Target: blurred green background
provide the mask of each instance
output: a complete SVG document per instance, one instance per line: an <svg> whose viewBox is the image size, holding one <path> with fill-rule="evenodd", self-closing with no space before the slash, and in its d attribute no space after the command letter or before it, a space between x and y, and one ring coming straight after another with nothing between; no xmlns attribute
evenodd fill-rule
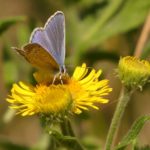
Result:
<svg viewBox="0 0 150 150"><path fill-rule="evenodd" d="M86 62L89 67L99 68L103 69L103 73L102 78L106 78L110 80L110 85L113 89L113 91L109 96L110 102L104 106L100 106L100 111L91 110L90 112L86 112L79 116L72 116L72 123L78 137L82 139L84 143L92 146L92 144L104 146L104 144L110 123L117 101L121 87L121 83L115 73L120 56L133 55L138 43L138 40L141 34L143 26L150 10L150 0L55 0L57 1L49 0L0 0L0 81L0 147L7 149L26 149L26 147L37 147L38 144L45 143L40 139L45 139L37 116L27 117L15 116L13 111L8 110L8 104L5 100L13 83L20 81L33 82L33 76L32 78L33 69L31 65L11 49L12 46L20 47L29 41L30 34L35 27L43 26L48 17L58 10L60 10L64 12L66 19L66 65L68 69L73 68L77 65L81 65L82 62ZM138 91L132 96L132 99L126 110L123 121L119 130L119 134L118 139L122 137L128 130L135 119L139 116L150 113L150 86L146 86L142 93ZM144 127L138 138L138 142L140 146L146 145L150 143L150 125L148 122ZM150 49L150 38L148 38L143 48L142 58L149 59Z"/></svg>

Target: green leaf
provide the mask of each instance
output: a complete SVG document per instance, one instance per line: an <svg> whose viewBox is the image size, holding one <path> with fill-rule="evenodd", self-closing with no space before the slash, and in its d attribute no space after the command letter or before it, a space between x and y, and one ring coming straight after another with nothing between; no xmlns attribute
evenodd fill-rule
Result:
<svg viewBox="0 0 150 150"><path fill-rule="evenodd" d="M136 150L150 150L150 146L148 145L147 145L143 147L137 147L137 146L133 149Z"/></svg>
<svg viewBox="0 0 150 150"><path fill-rule="evenodd" d="M109 20L105 26L101 29L100 34L99 33L100 39L98 40L102 41L116 34L118 34L126 32L135 28L142 24L145 20L150 8L150 1L148 0L143 1L139 0L136 0L136 3L135 0L127 0L124 5L122 9L111 19Z"/></svg>
<svg viewBox="0 0 150 150"><path fill-rule="evenodd" d="M150 1L148 0L140 1L142 0L129 0L123 1L123 3L120 1L117 2L117 0L115 1L112 0L112 4L111 2L104 10L95 20L95 21L89 23L89 25L85 24L83 33L80 42L78 46L79 51L88 49L88 48L98 45L103 42L107 39L115 35L127 32L140 26L145 20L150 8ZM90 24L90 28L89 26ZM88 30L87 28L88 26Z"/></svg>
<svg viewBox="0 0 150 150"><path fill-rule="evenodd" d="M149 121L150 120L150 116L143 116L141 117L137 120L135 122L131 128L121 141L117 146L115 149L116 150L123 150L126 146L130 144L135 140L142 128L146 122L147 121Z"/></svg>
<svg viewBox="0 0 150 150"><path fill-rule="evenodd" d="M1 139L0 144L0 150L2 148L4 150L29 150L29 148L27 147L15 144L12 143L8 141L2 141Z"/></svg>
<svg viewBox="0 0 150 150"><path fill-rule="evenodd" d="M65 136L54 130L51 130L50 135L54 137L57 142L59 142L59 144L64 145L64 146L69 148L70 150L70 148L73 149L84 150L84 149L81 144L80 144L78 139L75 137L69 136Z"/></svg>
<svg viewBox="0 0 150 150"><path fill-rule="evenodd" d="M56 138L58 140L65 143L66 142L71 141L75 141L78 140L74 137L68 136L64 136L55 130L53 130L49 133Z"/></svg>
<svg viewBox="0 0 150 150"><path fill-rule="evenodd" d="M23 16L18 16L9 18L1 20L0 21L0 34L1 36L3 32L4 32L10 27L18 22L26 20L25 19L25 17Z"/></svg>
<svg viewBox="0 0 150 150"><path fill-rule="evenodd" d="M82 142L83 142L86 149L89 150L102 150L102 146L101 146L98 138L91 135L87 135L83 138Z"/></svg>
<svg viewBox="0 0 150 150"><path fill-rule="evenodd" d="M111 0L107 7L103 10L102 15L98 15L96 19L94 20L96 21L90 22L89 23L88 28L90 29L87 29L87 25L86 23L84 29L85 34L84 32L80 45L81 43L80 47L81 46L85 45L87 48L87 43L89 47L89 43L87 42L90 42L90 46L95 39L93 39L98 34L98 37L96 37L96 39L100 37L99 34L99 33L103 27L104 26L105 26L108 20L112 18L112 17L120 7L123 2L123 0ZM100 12L102 11L100 10L99 10Z"/></svg>

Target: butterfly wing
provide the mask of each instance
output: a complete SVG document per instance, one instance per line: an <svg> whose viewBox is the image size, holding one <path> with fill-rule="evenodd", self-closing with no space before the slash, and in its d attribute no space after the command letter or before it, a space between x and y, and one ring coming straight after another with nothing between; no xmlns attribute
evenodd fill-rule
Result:
<svg viewBox="0 0 150 150"><path fill-rule="evenodd" d="M49 18L44 27L45 28L36 28L33 32L31 36L30 41L32 43L37 43L43 47L54 59L58 64L60 68L64 66L65 52L65 20L63 12L59 11L57 11L54 15Z"/></svg>
<svg viewBox="0 0 150 150"><path fill-rule="evenodd" d="M22 49L14 48L12 49L14 49L20 54L29 62L35 67L41 69L49 70L50 68L54 70L54 69L58 69L59 67L56 61L55 60L43 47L36 43L33 43L25 45Z"/></svg>

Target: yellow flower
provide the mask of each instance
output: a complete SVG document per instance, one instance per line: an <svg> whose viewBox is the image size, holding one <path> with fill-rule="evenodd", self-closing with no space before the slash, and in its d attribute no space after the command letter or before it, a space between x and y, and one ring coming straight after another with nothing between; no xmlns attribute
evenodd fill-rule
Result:
<svg viewBox="0 0 150 150"><path fill-rule="evenodd" d="M72 77L69 80L68 84L66 84L66 86L69 90L72 96L73 102L73 112L78 114L82 112L82 110L88 110L89 107L91 107L95 109L99 109L96 105L95 107L95 103L107 103L108 101L109 100L102 97L109 94L108 93L112 91L112 90L108 85L108 80L103 80L99 81L99 76L100 76L102 72L100 69L97 73L94 69L88 74L89 70L87 69L86 64L83 64L82 67L77 67L74 72Z"/></svg>
<svg viewBox="0 0 150 150"><path fill-rule="evenodd" d="M125 86L130 87L138 87L142 88L143 85L149 80L150 76L150 63L148 61L144 60L139 60L138 58L129 56L128 56L121 58L119 62L118 71L119 76L121 80L125 85Z"/></svg>
<svg viewBox="0 0 150 150"><path fill-rule="evenodd" d="M36 76L39 80L40 82L35 86L29 85L22 82L19 82L19 84L14 84L12 90L11 89L11 94L7 99L7 101L12 104L11 105L10 107L17 110L17 112L21 114L22 116L38 114L40 113L45 114L50 114L55 115L67 113L74 113L78 114L82 112L82 110L86 110L90 107L97 109L96 103L107 103L108 101L109 100L102 97L109 94L108 93L112 90L108 85L108 80L103 80L99 81L99 75L100 77L102 71L100 69L97 73L94 69L89 73L89 69L87 68L85 64L84 63L81 67L77 67L74 72L72 77L68 77L62 78L63 85L59 80L59 84L58 81L54 84L52 84L52 78L50 78L48 83L47 76L46 79L47 82L44 82L41 76L37 73Z"/></svg>
<svg viewBox="0 0 150 150"><path fill-rule="evenodd" d="M12 95L6 100L12 104L11 108L16 109L19 111L17 112L22 114L22 116L31 115L39 113L44 113L49 114L53 113L55 114L57 113L66 111L72 101L70 93L63 85L53 85L49 86L43 85L38 85L35 87L26 84L22 82L19 82L19 84L14 84L12 89L11 92Z"/></svg>

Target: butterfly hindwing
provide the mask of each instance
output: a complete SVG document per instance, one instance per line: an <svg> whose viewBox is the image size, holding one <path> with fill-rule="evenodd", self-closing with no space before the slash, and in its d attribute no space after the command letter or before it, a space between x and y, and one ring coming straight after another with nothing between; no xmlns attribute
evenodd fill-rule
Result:
<svg viewBox="0 0 150 150"><path fill-rule="evenodd" d="M35 67L37 68L49 70L50 68L54 70L59 68L58 64L57 63L53 58L43 47L38 44L34 43L29 44L25 45L22 49L14 48L12 49L14 49L20 54L30 63Z"/></svg>

